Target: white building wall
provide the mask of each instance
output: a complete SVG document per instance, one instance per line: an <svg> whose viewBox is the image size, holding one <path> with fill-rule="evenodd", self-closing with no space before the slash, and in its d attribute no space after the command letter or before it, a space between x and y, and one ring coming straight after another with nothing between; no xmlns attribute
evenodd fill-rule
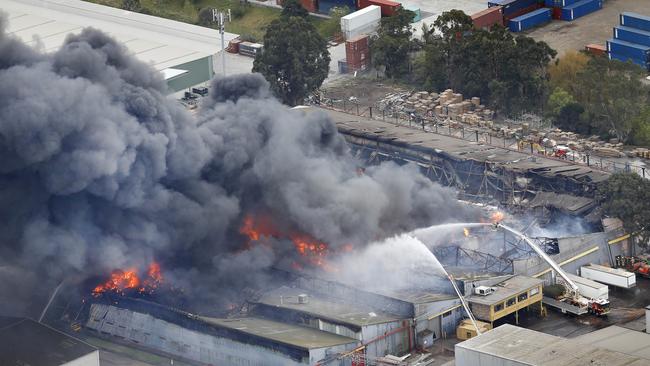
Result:
<svg viewBox="0 0 650 366"><path fill-rule="evenodd" d="M434 334L434 341L441 338L450 337L454 336L456 328L463 316L461 307L455 307L460 304L460 299L450 299L424 304L418 304L416 311L416 326L415 328L416 338L418 333L426 329L431 330ZM443 312L454 307L449 316L443 316ZM438 315L437 317L430 319L433 315Z"/></svg>
<svg viewBox="0 0 650 366"><path fill-rule="evenodd" d="M99 357L99 351L95 349L95 351L74 360L61 365L62 366L100 366Z"/></svg>
<svg viewBox="0 0 650 366"><path fill-rule="evenodd" d="M314 355L310 354L308 359L298 362L279 352L266 348L234 341L229 339L201 333L158 319L149 315L102 304L92 304L90 311L90 316L85 326L107 335L116 336L137 344L191 360L218 365L247 366L288 366L309 364L310 360L320 357L319 354L325 354L325 350L317 350Z"/></svg>
<svg viewBox="0 0 650 366"><path fill-rule="evenodd" d="M398 355L408 352L409 348L409 334L412 330L408 321L397 321L386 323L363 326L362 331L363 342L368 343L366 347L366 355L370 357L381 357L387 354ZM384 337L384 335L393 331L394 333ZM411 335L411 342L413 342L413 335ZM403 330L395 331L400 328L404 328Z"/></svg>

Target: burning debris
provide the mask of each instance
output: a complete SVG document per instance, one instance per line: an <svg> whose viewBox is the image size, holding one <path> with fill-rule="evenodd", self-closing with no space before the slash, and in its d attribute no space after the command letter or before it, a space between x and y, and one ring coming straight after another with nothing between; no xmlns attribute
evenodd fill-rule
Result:
<svg viewBox="0 0 650 366"><path fill-rule="evenodd" d="M210 94L194 117L176 102L166 98L166 85L161 75L126 52L124 47L98 30L88 29L67 38L60 50L43 55L4 32L4 17L0 22L0 148L0 215L0 275L12 279L12 286L0 286L0 297L7 312L33 313L42 306L48 293L64 278L110 277L107 288L117 292L135 288L154 289L159 280L148 274L132 273L131 268L144 268L155 258L165 269L165 281L186 289L191 300L213 306L237 303L243 288L263 285L273 280L269 270L280 260L292 260L304 266L326 267L330 255L418 227L474 217L474 211L458 203L454 192L431 182L414 167L387 163L366 168L363 175L356 174L361 163L353 157L333 123L322 113L294 113L271 97L268 84L260 75L248 74L215 80ZM279 232L263 231L255 233L245 224L248 213L268 212ZM281 239L267 245L247 245L265 235ZM293 243L291 252L277 243L281 241ZM129 269L109 275L116 267Z"/></svg>
<svg viewBox="0 0 650 366"><path fill-rule="evenodd" d="M92 296L97 297L106 292L114 292L118 294L124 295L130 292L137 292L143 294L153 294L159 287L163 281L163 277L161 273L160 265L153 261L149 266L144 279L138 274L138 270L134 268L123 270L119 269L112 272L110 278L105 283L98 285L92 290Z"/></svg>

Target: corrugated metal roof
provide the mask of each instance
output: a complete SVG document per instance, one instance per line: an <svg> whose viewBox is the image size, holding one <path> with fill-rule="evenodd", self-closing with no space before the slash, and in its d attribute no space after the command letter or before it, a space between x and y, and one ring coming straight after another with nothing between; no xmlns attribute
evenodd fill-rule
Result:
<svg viewBox="0 0 650 366"><path fill-rule="evenodd" d="M325 319L331 320L335 322L357 326L386 323L402 320L399 317L382 312L369 306L358 304L352 304L336 299L324 296L319 294L317 295L302 289L283 286L282 287L272 290L264 294L256 303L287 309L308 314ZM307 295L307 303L298 303L298 296L302 294Z"/></svg>
<svg viewBox="0 0 650 366"><path fill-rule="evenodd" d="M508 279L493 286L497 288L497 290L489 295L485 296L476 295L472 294L466 298L471 303L490 305L502 302L518 294L536 286L542 285L543 281L535 278L516 275Z"/></svg>
<svg viewBox="0 0 650 366"><path fill-rule="evenodd" d="M609 327L598 330L575 338L577 342L594 346L643 358L650 361L650 334L638 331L628 329L614 325Z"/></svg>
<svg viewBox="0 0 650 366"><path fill-rule="evenodd" d="M597 365L604 366L640 366L648 364L648 359L579 343L575 340L558 337L527 329L506 324L463 342L456 344L456 354L462 349L470 350L529 365L542 366L593 366Z"/></svg>
<svg viewBox="0 0 650 366"><path fill-rule="evenodd" d="M251 317L227 319L223 319L204 317L199 317L199 319L209 324L241 332L246 334L271 340L288 345L295 346L306 349L312 349L330 347L338 345L351 344L358 344L358 340L306 327L279 322L260 318Z"/></svg>
<svg viewBox="0 0 650 366"><path fill-rule="evenodd" d="M8 33L13 34L27 43L50 52L59 48L68 34L81 32L84 27L94 27L109 34L121 42L141 60L150 63L159 71L211 55L220 51L220 36L217 30L137 13L81 1L65 0L2 0L2 11L9 13ZM225 43L238 36L234 34L225 33Z"/></svg>

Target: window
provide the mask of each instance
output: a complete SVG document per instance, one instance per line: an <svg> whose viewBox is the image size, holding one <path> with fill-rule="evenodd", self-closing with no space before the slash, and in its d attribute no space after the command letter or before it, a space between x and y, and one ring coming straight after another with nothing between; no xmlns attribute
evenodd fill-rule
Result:
<svg viewBox="0 0 650 366"><path fill-rule="evenodd" d="M504 309L504 305L503 303L499 303L499 304L494 305L494 311L497 312L498 312Z"/></svg>
<svg viewBox="0 0 650 366"><path fill-rule="evenodd" d="M528 298L528 294L526 293L527 292L523 293L518 296L518 300L519 302L524 301Z"/></svg>
<svg viewBox="0 0 650 366"><path fill-rule="evenodd" d="M466 338L472 338L472 336L471 332L466 332Z"/></svg>
<svg viewBox="0 0 650 366"><path fill-rule="evenodd" d="M516 302L516 297L511 297L513 298L508 299L506 303L506 307L508 307L513 306Z"/></svg>
<svg viewBox="0 0 650 366"><path fill-rule="evenodd" d="M450 316L452 312L450 311L452 310L448 311L442 314L442 317L445 318Z"/></svg>
<svg viewBox="0 0 650 366"><path fill-rule="evenodd" d="M539 293L539 287L536 287L530 290L530 296L533 296Z"/></svg>

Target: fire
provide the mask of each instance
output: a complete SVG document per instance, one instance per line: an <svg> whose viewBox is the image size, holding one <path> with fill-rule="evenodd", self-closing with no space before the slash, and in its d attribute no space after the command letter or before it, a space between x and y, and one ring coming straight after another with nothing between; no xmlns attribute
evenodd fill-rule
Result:
<svg viewBox="0 0 650 366"><path fill-rule="evenodd" d="M288 234L284 234L277 230L269 218L247 215L244 219L242 225L238 231L249 238L248 246L254 241L258 241L264 237L286 238L290 239L299 255L305 260L302 262L317 266L328 271L337 270L327 262L327 258L330 253L330 249L328 245L306 234L296 232ZM292 265L294 269L302 269L303 267L300 263L294 262ZM341 250L347 252L352 250L352 245L345 245Z"/></svg>
<svg viewBox="0 0 650 366"><path fill-rule="evenodd" d="M504 213L500 211L494 211L496 212L492 213L490 217L493 223L497 223L502 221L504 218Z"/></svg>
<svg viewBox="0 0 650 366"><path fill-rule="evenodd" d="M95 287L91 294L96 297L105 292L114 292L123 295L128 291L137 291L141 293L153 293L159 287L163 280L160 266L157 262L153 262L149 265L145 278L141 279L136 268L132 268L124 270L120 269L114 270L111 274L110 278L105 282Z"/></svg>
<svg viewBox="0 0 650 366"><path fill-rule="evenodd" d="M469 229L467 228L463 228L463 233L465 237L469 237L470 233Z"/></svg>

